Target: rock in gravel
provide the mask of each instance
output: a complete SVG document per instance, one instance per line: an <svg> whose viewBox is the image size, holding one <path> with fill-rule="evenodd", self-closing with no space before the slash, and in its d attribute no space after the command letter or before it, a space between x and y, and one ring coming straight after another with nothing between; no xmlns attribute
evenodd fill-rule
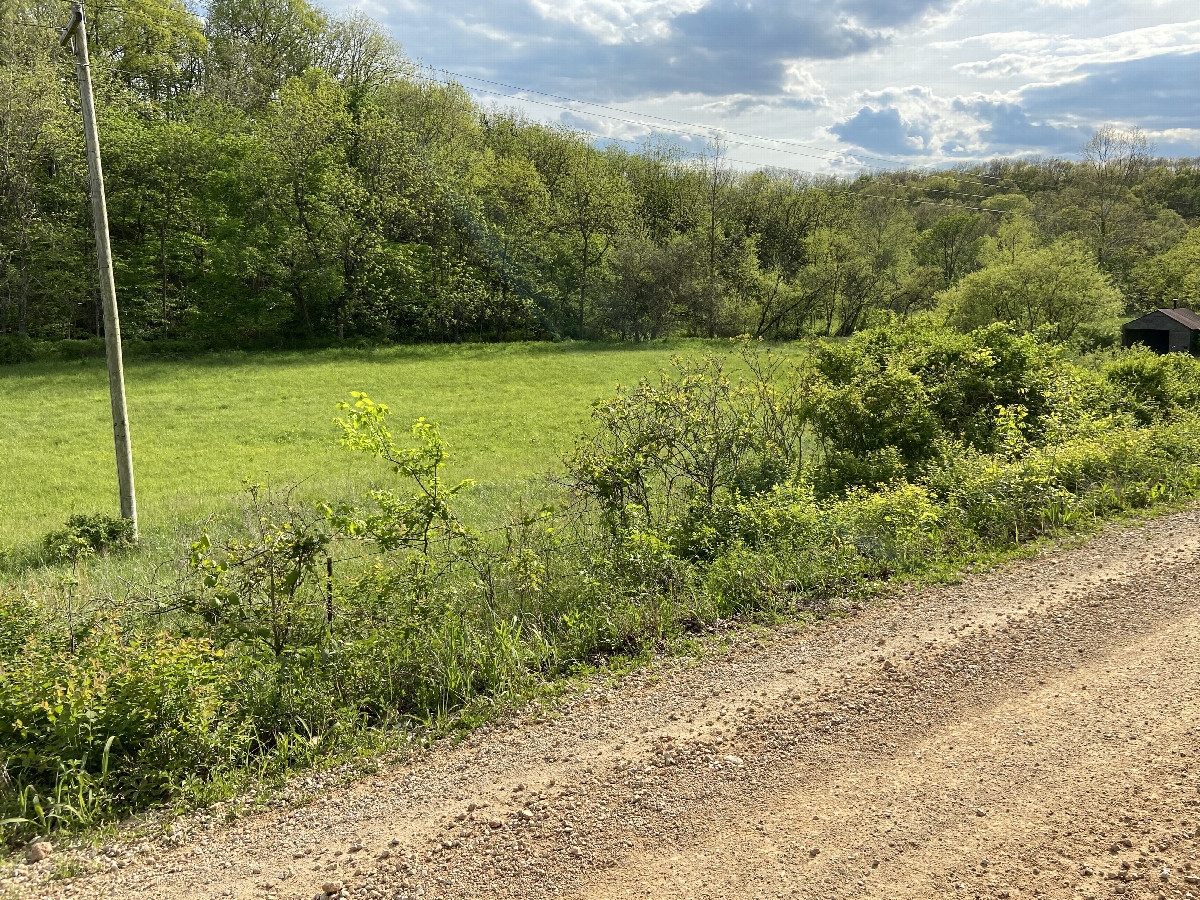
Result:
<svg viewBox="0 0 1200 900"><path fill-rule="evenodd" d="M324 883L322 886L322 890L326 896L331 896L337 894L343 890L343 883L339 881L330 881Z"/></svg>
<svg viewBox="0 0 1200 900"><path fill-rule="evenodd" d="M26 858L28 862L33 863L39 862L50 857L53 851L53 846L51 842L47 841L36 841L28 846L26 852Z"/></svg>
<svg viewBox="0 0 1200 900"><path fill-rule="evenodd" d="M723 757L723 761L731 765L740 767L744 765L744 761L738 756L730 754Z"/></svg>

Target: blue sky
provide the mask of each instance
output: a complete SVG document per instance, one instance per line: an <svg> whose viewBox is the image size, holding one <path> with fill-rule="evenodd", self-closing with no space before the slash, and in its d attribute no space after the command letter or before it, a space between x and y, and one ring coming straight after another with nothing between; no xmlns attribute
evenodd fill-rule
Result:
<svg viewBox="0 0 1200 900"><path fill-rule="evenodd" d="M389 26L411 58L454 73L482 101L615 139L637 142L655 132L697 148L709 133L726 135L728 156L743 165L778 166L834 174L887 165L930 166L1009 155L1074 156L1093 129L1105 123L1141 127L1162 155L1200 156L1200 9L1194 0L824 0L368 0L358 7Z"/></svg>

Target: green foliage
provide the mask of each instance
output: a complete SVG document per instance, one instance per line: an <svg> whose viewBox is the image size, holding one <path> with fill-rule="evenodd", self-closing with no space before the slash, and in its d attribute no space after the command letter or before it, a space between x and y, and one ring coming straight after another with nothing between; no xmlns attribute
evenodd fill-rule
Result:
<svg viewBox="0 0 1200 900"><path fill-rule="evenodd" d="M339 406L343 446L385 464L392 485L365 469L358 477L378 486L339 506L300 500L289 490L250 486L240 529L212 521L192 545L181 581L158 580L144 597L90 601L82 573L62 591L0 589L0 819L6 838L112 820L155 803L210 797L219 787L316 764L370 742L402 741L417 728L469 727L490 706L515 702L606 657L639 657L733 616L770 621L877 592L891 580L942 573L1046 535L1083 530L1120 511L1185 500L1200 494L1200 421L1195 414L1198 363L1135 352L1118 354L1097 373L1078 368L1034 336L997 325L968 334L911 327L871 329L847 341L823 343L799 361L745 342L739 355L675 361L667 371L595 406L591 427L566 459L565 487L553 505L515 504L500 516L463 521L466 482L444 477L452 464L437 426L420 418L407 444L388 429L389 409L361 393Z"/></svg>
<svg viewBox="0 0 1200 900"><path fill-rule="evenodd" d="M1066 243L1058 243L1049 247L1017 253L1013 261L1000 257L991 265L967 276L940 297L955 324L968 330L995 322L1010 323L1024 331L1036 332L1044 328L1055 341L1070 341L1085 326L1113 321L1122 307L1122 296L1095 262L1079 247Z"/></svg>
<svg viewBox="0 0 1200 900"><path fill-rule="evenodd" d="M348 449L365 452L387 463L395 474L415 484L417 491L411 498L403 498L388 490L373 490L370 495L378 511L364 515L346 514L337 517L338 525L351 535L369 537L385 553L402 548L420 551L420 559L428 559L435 543L451 542L467 533L451 509L451 501L456 494L473 484L469 479L450 485L441 476L448 454L436 426L420 418L412 427L412 434L419 444L415 449L398 448L384 422L391 413L387 406L375 403L364 393L355 392L353 404L342 403L337 407L347 412L347 419L337 421L343 430L342 443Z"/></svg>
<svg viewBox="0 0 1200 900"><path fill-rule="evenodd" d="M313 585L320 574L319 563L327 557L332 534L324 520L293 506L288 495L280 496L265 485L251 484L247 486L246 539L232 539L215 548L207 530L191 546L188 562L198 581L197 591L187 597L190 610L205 622L205 631L219 646L238 645L255 653L267 653L278 659L302 646L312 645L327 617L324 599L314 595Z"/></svg>
<svg viewBox="0 0 1200 900"><path fill-rule="evenodd" d="M28 362L34 359L36 355L34 342L26 335L20 335L0 334L0 365Z"/></svg>
<svg viewBox="0 0 1200 900"><path fill-rule="evenodd" d="M815 366L821 377L818 398L812 408L813 427L824 452L823 466L815 474L820 493L837 493L855 485L874 485L915 478L954 441L978 450L995 453L1012 440L1024 441L1054 435L1065 406L1074 403L1087 388L1087 378L1065 365L1053 348L1000 324L964 335L947 329L909 327L872 329L843 344L823 345L815 354Z"/></svg>
<svg viewBox="0 0 1200 900"><path fill-rule="evenodd" d="M43 539L43 548L54 560L74 560L82 556L105 553L134 544L133 520L98 513L74 515L68 519L64 528L50 532Z"/></svg>
<svg viewBox="0 0 1200 900"><path fill-rule="evenodd" d="M0 607L4 645L0 663L0 736L6 780L0 784L0 815L7 815L10 834L97 823L166 797L186 772L201 778L236 762L244 752L249 735L238 731L244 725L221 692L235 679L222 671L227 661L205 640L159 634L127 635L111 620L96 621L84 641L69 646L55 628L46 628L30 604L3 597ZM13 621L30 617L41 626L36 633L14 634Z"/></svg>
<svg viewBox="0 0 1200 900"><path fill-rule="evenodd" d="M1094 278L1099 271L1135 308L1193 295L1195 161L1151 160L1143 136L1103 128L1083 161L998 161L961 171L887 173L836 181L785 171L737 172L716 143L697 155L655 140L636 153L595 145L595 137L481 107L460 85L430 83L381 26L361 13L333 15L308 0L216 0L195 11L179 0L132 0L100 7L90 30L117 284L126 337L210 347L311 346L363 341L498 341L598 336L637 340L667 336L845 337L894 315L906 318L931 309L936 294L964 286L959 319L968 330L997 318L1100 345L1113 333L1114 294ZM20 353L0 344L0 363L27 355L24 340L71 343L101 333L87 206L87 181L68 63L48 37L60 24L50 6L26 3L21 25L0 21L0 186L0 338L20 334ZM1063 260L1069 246L1094 269Z"/></svg>
<svg viewBox="0 0 1200 900"><path fill-rule="evenodd" d="M1143 259L1137 264L1133 277L1139 297L1138 308L1143 311L1159 308L1173 308L1180 304L1191 309L1200 308L1200 229L1194 228L1186 233L1176 244L1160 254Z"/></svg>
<svg viewBox="0 0 1200 900"><path fill-rule="evenodd" d="M1181 354L1157 354L1144 347L1136 347L1119 353L1101 369L1104 381L1113 388L1110 402L1115 410L1131 412L1142 425L1174 418L1180 414L1195 409L1200 399L1200 360Z"/></svg>
<svg viewBox="0 0 1200 900"><path fill-rule="evenodd" d="M805 424L800 412L807 400L808 386L803 375L779 356L746 343L740 352L745 374L731 378L723 361L711 355L695 361L676 358L655 384L647 380L594 408L592 430L565 459L571 490L595 504L610 527L622 532L634 526L679 531L675 542L689 545L689 552L703 554L712 537L707 512L741 494L760 490L798 474L803 457Z"/></svg>

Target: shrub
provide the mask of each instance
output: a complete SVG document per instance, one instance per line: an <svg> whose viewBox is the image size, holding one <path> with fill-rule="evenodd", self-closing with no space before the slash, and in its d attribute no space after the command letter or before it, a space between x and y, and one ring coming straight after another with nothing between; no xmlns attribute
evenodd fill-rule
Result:
<svg viewBox="0 0 1200 900"><path fill-rule="evenodd" d="M919 376L913 373L902 358L889 358L872 351L877 349L852 342L824 347L818 352L816 366L823 377L812 412L813 427L824 452L824 468L818 483L822 494L839 493L853 486L885 483L899 477L912 477L935 452L941 429L928 392Z"/></svg>
<svg viewBox="0 0 1200 900"><path fill-rule="evenodd" d="M235 645L251 653L268 653L276 658L316 644L328 616L326 597L321 596L317 581L321 574L320 563L327 558L331 534L324 517L292 506L288 491L279 496L264 484L247 485L246 539L233 539L215 547L206 530L190 547L189 569L198 576L198 588L187 597L189 609L204 622L206 633L223 646Z"/></svg>
<svg viewBox="0 0 1200 900"><path fill-rule="evenodd" d="M709 355L695 362L676 358L655 384L647 380L594 407L590 431L565 458L568 489L594 506L610 529L619 534L647 527L664 537L674 530L673 546L693 555L707 553L710 510L732 498L762 491L798 475L804 458L807 425L804 410L810 399L810 378L768 351L746 343L741 352L747 374L733 378L722 359Z"/></svg>
<svg viewBox="0 0 1200 900"><path fill-rule="evenodd" d="M75 648L26 632L18 653L0 660L0 745L8 784L0 786L0 813L15 814L17 829L95 823L163 799L186 772L203 777L244 760L249 725L228 700L227 689L237 681L221 654L206 641L163 634L128 636L111 621L99 623ZM11 618L28 616L32 611L10 602L0 606L6 643L18 633Z"/></svg>
<svg viewBox="0 0 1200 900"><path fill-rule="evenodd" d="M1184 410L1194 409L1200 400L1200 360L1181 354L1157 354L1147 348L1135 347L1118 353L1102 370L1103 379L1110 388L1108 402L1113 410L1131 413L1143 425L1165 420Z"/></svg>
<svg viewBox="0 0 1200 900"><path fill-rule="evenodd" d="M10 334L0 334L0 365L21 363L31 361L36 357L36 351L34 341L26 335Z"/></svg>
<svg viewBox="0 0 1200 900"><path fill-rule="evenodd" d="M98 513L76 515L69 518L64 528L50 532L43 538L43 547L52 558L62 560L74 560L82 554L101 554L134 544L133 520Z"/></svg>

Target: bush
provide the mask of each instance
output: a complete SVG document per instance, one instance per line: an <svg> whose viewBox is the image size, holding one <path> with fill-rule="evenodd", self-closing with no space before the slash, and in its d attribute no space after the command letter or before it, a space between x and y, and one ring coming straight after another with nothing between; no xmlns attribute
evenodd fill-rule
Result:
<svg viewBox="0 0 1200 900"><path fill-rule="evenodd" d="M1141 424L1146 425L1173 417L1182 411L1194 409L1200 400L1200 360L1181 354L1157 354L1147 348L1135 347L1118 353L1102 370L1103 379L1110 388L1108 402L1113 411L1130 413Z"/></svg>
<svg viewBox="0 0 1200 900"><path fill-rule="evenodd" d="M36 357L35 343L26 335L0 334L0 365L21 363L31 361Z"/></svg>
<svg viewBox="0 0 1200 900"><path fill-rule="evenodd" d="M1086 375L1065 363L1056 349L1002 325L993 325L965 335L950 330L910 326L865 331L842 345L822 345L815 354L815 365L820 376L819 398L812 408L813 425L824 452L823 467L817 481L820 494L839 494L852 487L885 484L899 478L914 479L954 441L983 452L996 452L1014 440L1038 443L1054 437L1056 419L1073 418L1066 410L1085 406L1091 383Z"/></svg>
<svg viewBox="0 0 1200 900"><path fill-rule="evenodd" d="M163 634L128 636L112 622L100 622L74 647L21 627L33 610L11 600L0 605L0 632L7 641L22 640L16 653L0 658L0 741L7 780L0 788L0 814L17 818L15 831L96 823L164 799L187 772L202 777L243 761L252 728L228 696L238 680L219 651L206 641Z"/></svg>
<svg viewBox="0 0 1200 900"><path fill-rule="evenodd" d="M69 518L64 528L50 532L43 539L43 547L54 560L74 560L82 554L102 554L134 544L133 520L96 513L75 515Z"/></svg>
<svg viewBox="0 0 1200 900"><path fill-rule="evenodd" d="M805 410L811 396L811 378L770 352L746 343L740 352L747 373L736 378L727 373L725 360L709 355L696 362L676 358L656 383L645 380L632 389L594 406L591 430L565 458L568 489L591 504L614 533L624 534L645 527L665 538L672 531L671 546L701 557L708 552L711 510L736 497L763 491L799 475L804 458L807 421Z"/></svg>

